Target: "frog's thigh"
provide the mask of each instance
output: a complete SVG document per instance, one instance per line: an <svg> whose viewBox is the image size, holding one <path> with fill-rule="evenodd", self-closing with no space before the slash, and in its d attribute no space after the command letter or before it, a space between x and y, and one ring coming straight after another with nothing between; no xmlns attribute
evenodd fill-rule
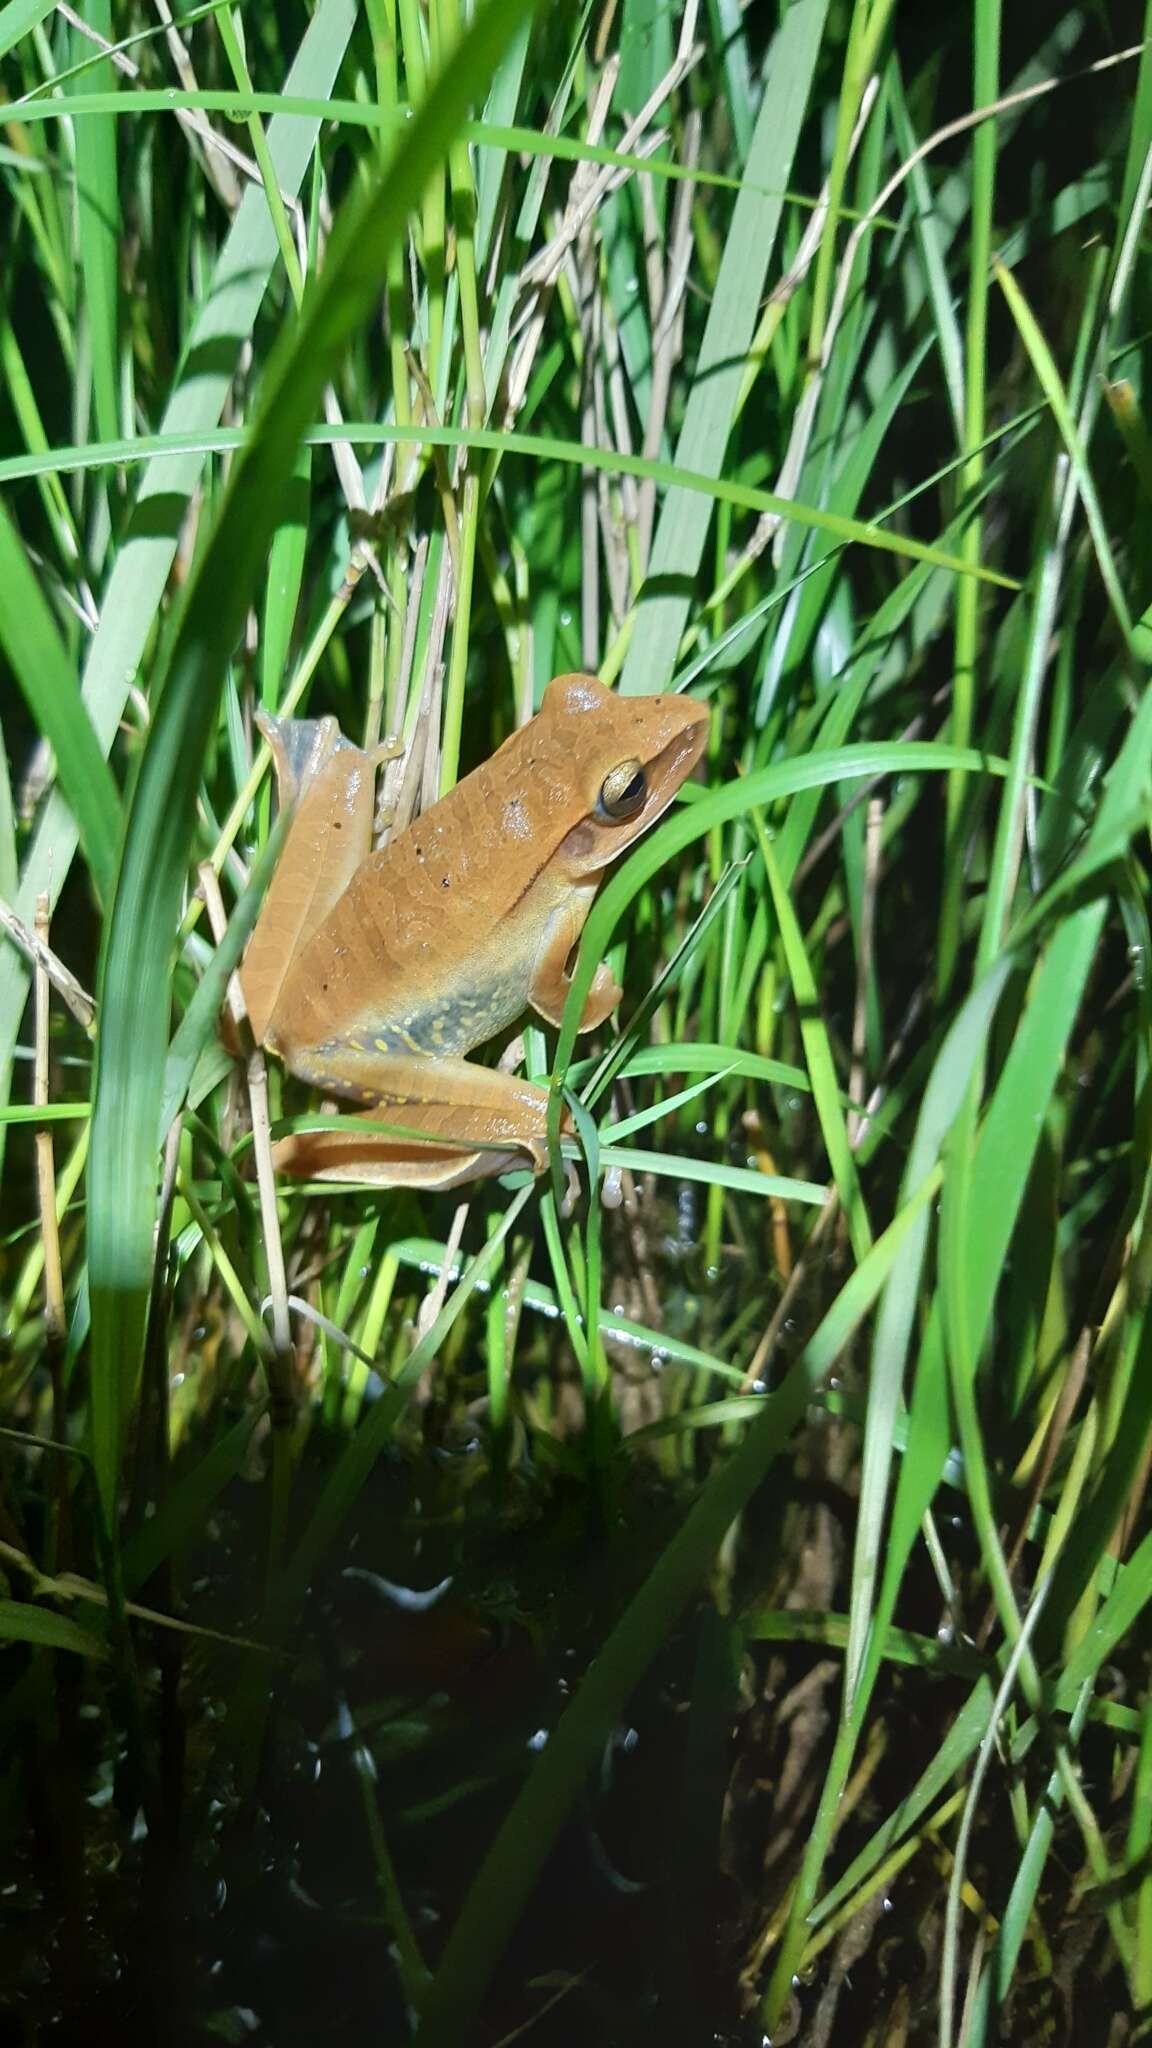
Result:
<svg viewBox="0 0 1152 2048"><path fill-rule="evenodd" d="M289 979L298 953L342 894L371 849L377 762L392 750L386 746L366 752L343 739L335 720L278 720L261 713L258 721L272 750L281 805L294 811L285 842L243 963L241 978L254 1035L262 1042L270 1027L281 991Z"/></svg>
<svg viewBox="0 0 1152 2048"><path fill-rule="evenodd" d="M529 992L530 1003L545 1020L559 1027L571 982L568 963L583 924L583 915L561 912L551 924L534 966ZM610 1015L621 999L622 990L603 962L596 970L577 1028L581 1033L593 1029Z"/></svg>
<svg viewBox="0 0 1152 2048"><path fill-rule="evenodd" d="M366 1132L299 1132L274 1148L277 1168L297 1176L445 1189L527 1163L538 1173L545 1165L548 1091L536 1084L456 1058L382 1055L351 1046L326 1050L314 1069L296 1062L293 1070L314 1085L377 1099L367 1118L401 1125L412 1137Z"/></svg>

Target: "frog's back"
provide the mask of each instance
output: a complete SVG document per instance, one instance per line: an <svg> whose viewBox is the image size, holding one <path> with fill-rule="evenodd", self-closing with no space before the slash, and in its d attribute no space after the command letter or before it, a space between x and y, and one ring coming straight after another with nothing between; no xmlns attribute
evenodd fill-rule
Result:
<svg viewBox="0 0 1152 2048"><path fill-rule="evenodd" d="M277 1007L268 1036L273 1048L284 1053L362 1038L383 1053L463 1054L492 1037L524 1012L542 922L550 912L549 862L565 832L569 814L556 783L563 764L542 759L537 736L529 725L358 870L345 891L303 950L290 992Z"/></svg>

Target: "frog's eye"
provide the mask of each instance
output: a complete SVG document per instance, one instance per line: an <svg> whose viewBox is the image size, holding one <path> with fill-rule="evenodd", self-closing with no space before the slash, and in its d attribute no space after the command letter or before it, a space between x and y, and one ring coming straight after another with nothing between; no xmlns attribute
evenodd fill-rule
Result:
<svg viewBox="0 0 1152 2048"><path fill-rule="evenodd" d="M643 807L647 793L647 779L641 763L633 758L618 765L606 777L601 787L595 811L602 822L621 822L635 817Z"/></svg>

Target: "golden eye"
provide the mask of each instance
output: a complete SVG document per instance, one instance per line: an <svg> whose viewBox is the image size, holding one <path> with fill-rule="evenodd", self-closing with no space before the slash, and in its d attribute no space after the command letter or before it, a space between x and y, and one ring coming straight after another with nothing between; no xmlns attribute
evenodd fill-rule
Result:
<svg viewBox="0 0 1152 2048"><path fill-rule="evenodd" d="M635 817L643 807L647 793L647 779L643 768L639 761L633 759L621 763L609 773L602 784L595 811L602 822L621 822Z"/></svg>

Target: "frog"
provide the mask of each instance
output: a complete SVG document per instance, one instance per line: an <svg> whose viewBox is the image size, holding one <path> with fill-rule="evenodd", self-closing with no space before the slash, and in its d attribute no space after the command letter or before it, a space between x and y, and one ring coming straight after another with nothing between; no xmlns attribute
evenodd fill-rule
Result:
<svg viewBox="0 0 1152 2048"><path fill-rule="evenodd" d="M532 1010L553 1026L562 1020L578 940L604 873L662 815L703 754L710 724L706 706L672 692L622 697L591 675L569 672L548 683L537 713L411 823L373 851L376 771L385 748L362 749L344 737L335 718L259 720L272 750L281 806L292 807L285 842L240 970L244 1000L254 1037L297 1079L361 1112L334 1130L299 1130L274 1146L274 1167L293 1178L442 1191L521 1166L541 1174L547 1160L547 1087L466 1057ZM605 1023L623 993L606 963L598 964L576 1028L584 1034ZM396 1134L356 1128L359 1121L394 1124Z"/></svg>

